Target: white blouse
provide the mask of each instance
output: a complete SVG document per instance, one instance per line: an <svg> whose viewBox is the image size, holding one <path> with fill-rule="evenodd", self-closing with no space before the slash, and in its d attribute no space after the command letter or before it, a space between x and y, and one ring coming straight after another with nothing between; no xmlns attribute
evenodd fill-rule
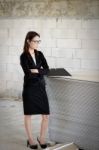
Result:
<svg viewBox="0 0 99 150"><path fill-rule="evenodd" d="M32 57L35 63L36 66L36 61L35 54L31 54Z"/></svg>

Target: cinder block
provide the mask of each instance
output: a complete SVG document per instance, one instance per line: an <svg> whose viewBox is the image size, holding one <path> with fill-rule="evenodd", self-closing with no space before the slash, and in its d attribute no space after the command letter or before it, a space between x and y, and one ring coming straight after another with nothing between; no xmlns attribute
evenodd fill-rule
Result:
<svg viewBox="0 0 99 150"><path fill-rule="evenodd" d="M81 20L73 19L68 19L62 18L64 19L58 19L56 26L57 24L57 28L65 28L76 29L80 29L81 27Z"/></svg>
<svg viewBox="0 0 99 150"><path fill-rule="evenodd" d="M14 63L10 64L12 63L8 63L6 64L7 68L6 67L7 72L11 72L19 75L20 74L21 75L22 74L23 76L23 72L21 67L20 64L12 64Z"/></svg>
<svg viewBox="0 0 99 150"><path fill-rule="evenodd" d="M8 46L12 45L12 41L13 39L12 38L4 37L2 38L1 36L0 41L0 45L3 46Z"/></svg>
<svg viewBox="0 0 99 150"><path fill-rule="evenodd" d="M13 26L14 30L16 28L22 29L26 29L26 30L30 28L34 28L35 26L33 22L34 19L33 18L31 19L27 18L29 19L23 18L22 18L18 19L20 18L16 19L17 18L13 19ZM36 20L36 19L35 18L35 20ZM20 33L20 32L19 31L19 33Z"/></svg>
<svg viewBox="0 0 99 150"><path fill-rule="evenodd" d="M6 64L2 63L0 63L0 72L3 71L1 72L6 72Z"/></svg>
<svg viewBox="0 0 99 150"><path fill-rule="evenodd" d="M99 60L97 60L93 59L95 60L90 60L86 59L88 60L84 59L82 60L81 61L81 68L91 70L89 69L95 70L99 70Z"/></svg>
<svg viewBox="0 0 99 150"><path fill-rule="evenodd" d="M81 60L79 59L73 59L72 61L73 63L73 67L72 65L73 70L80 70L81 66Z"/></svg>
<svg viewBox="0 0 99 150"><path fill-rule="evenodd" d="M18 82L12 81L14 82L7 81L7 84L5 96L8 97L13 98L11 97L16 98L18 98L16 99L20 98L20 95L22 98L22 84L21 84Z"/></svg>
<svg viewBox="0 0 99 150"><path fill-rule="evenodd" d="M0 55L5 54L6 56L9 52L9 48L10 47L4 45L0 46Z"/></svg>
<svg viewBox="0 0 99 150"><path fill-rule="evenodd" d="M4 80L0 79L0 91L5 89L6 87L6 80Z"/></svg>
<svg viewBox="0 0 99 150"><path fill-rule="evenodd" d="M92 50L88 49L90 50L86 49L79 49L81 50L76 50L75 56L76 58L87 59L99 59L99 50Z"/></svg>
<svg viewBox="0 0 99 150"><path fill-rule="evenodd" d="M24 39L26 39L21 37L19 38L12 38L12 46L18 46L22 47L24 44Z"/></svg>
<svg viewBox="0 0 99 150"><path fill-rule="evenodd" d="M76 38L76 30L74 29L52 29L52 37L55 38Z"/></svg>
<svg viewBox="0 0 99 150"><path fill-rule="evenodd" d="M7 19L2 18L4 19L0 19L0 28L4 30L4 29L13 28L14 26L13 27L14 23L13 25L14 21L13 19L9 19L5 18ZM17 21L17 23L18 23L18 22Z"/></svg>
<svg viewBox="0 0 99 150"><path fill-rule="evenodd" d="M46 38L50 39L54 36L52 36L53 32L53 29L47 28L41 28L37 29L37 33L38 31L40 34L41 41L43 39L48 39Z"/></svg>
<svg viewBox="0 0 99 150"><path fill-rule="evenodd" d="M89 40L85 39L87 40L82 40L82 48L85 49L99 49L99 40Z"/></svg>
<svg viewBox="0 0 99 150"><path fill-rule="evenodd" d="M70 49L56 48L52 48L52 58L54 56L55 57L59 57L68 58L72 58L73 53L74 49Z"/></svg>
<svg viewBox="0 0 99 150"><path fill-rule="evenodd" d="M45 57L50 56L51 56L52 48L44 47L39 47L39 50L42 51Z"/></svg>
<svg viewBox="0 0 99 150"><path fill-rule="evenodd" d="M6 80L4 80L0 79L0 98L1 98L5 97L5 93L6 89L5 91L6 87Z"/></svg>
<svg viewBox="0 0 99 150"><path fill-rule="evenodd" d="M6 89L14 89L19 90L22 89L22 84L20 84L20 83L16 81L12 81L11 83L11 81L7 81ZM20 86L20 89L19 88Z"/></svg>
<svg viewBox="0 0 99 150"><path fill-rule="evenodd" d="M79 70L81 68L81 64L80 59L70 59L62 58L58 58L56 59L57 63L57 67L68 68L72 68L72 70Z"/></svg>
<svg viewBox="0 0 99 150"><path fill-rule="evenodd" d="M9 55L18 55L19 56L23 51L23 46L9 46Z"/></svg>
<svg viewBox="0 0 99 150"><path fill-rule="evenodd" d="M57 39L57 47L62 48L81 48L81 40L79 39Z"/></svg>
<svg viewBox="0 0 99 150"><path fill-rule="evenodd" d="M42 41L40 45L42 47L56 47L56 39L42 39Z"/></svg>
<svg viewBox="0 0 99 150"><path fill-rule="evenodd" d="M50 68L55 68L56 66L56 59L53 57L46 57L48 64Z"/></svg>
<svg viewBox="0 0 99 150"><path fill-rule="evenodd" d="M1 28L0 31L0 38L3 38L8 37L8 29L7 28L2 30Z"/></svg>
<svg viewBox="0 0 99 150"><path fill-rule="evenodd" d="M49 28L56 28L56 19L54 18L46 18L46 21L45 18L41 18L37 19L38 18L33 18L32 21L34 29L35 28L44 29L42 28L46 29L47 26L47 30Z"/></svg>
<svg viewBox="0 0 99 150"><path fill-rule="evenodd" d="M12 28L14 29L10 28L9 31L9 36L10 38L19 39L25 39L25 37L27 33L29 30L29 28L25 28L22 26L23 27L18 26L17 28Z"/></svg>
<svg viewBox="0 0 99 150"><path fill-rule="evenodd" d="M1 63L11 63L18 64L19 62L19 56L15 55L1 55L0 62Z"/></svg>
<svg viewBox="0 0 99 150"><path fill-rule="evenodd" d="M13 78L12 73L8 72L2 72L4 71L0 72L0 80L6 80L4 81L10 80L11 82Z"/></svg>
<svg viewBox="0 0 99 150"><path fill-rule="evenodd" d="M93 29L94 28L95 29L99 29L99 20L98 19L94 19L92 20L82 20L82 28Z"/></svg>
<svg viewBox="0 0 99 150"><path fill-rule="evenodd" d="M93 39L99 39L99 29L80 29L82 30L77 30L77 38L82 39L90 39L88 40Z"/></svg>
<svg viewBox="0 0 99 150"><path fill-rule="evenodd" d="M66 68L67 67L72 68L72 63L73 65L72 59L60 58L56 58L56 66L59 67Z"/></svg>

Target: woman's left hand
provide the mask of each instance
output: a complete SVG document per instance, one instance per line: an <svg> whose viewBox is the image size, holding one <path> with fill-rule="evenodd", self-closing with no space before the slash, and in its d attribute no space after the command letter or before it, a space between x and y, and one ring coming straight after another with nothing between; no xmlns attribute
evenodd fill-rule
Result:
<svg viewBox="0 0 99 150"><path fill-rule="evenodd" d="M39 69L30 69L32 73L39 73L38 70Z"/></svg>

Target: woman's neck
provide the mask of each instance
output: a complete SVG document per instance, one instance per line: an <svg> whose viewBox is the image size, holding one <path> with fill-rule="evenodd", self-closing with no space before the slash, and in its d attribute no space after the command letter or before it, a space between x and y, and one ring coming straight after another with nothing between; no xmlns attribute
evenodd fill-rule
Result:
<svg viewBox="0 0 99 150"><path fill-rule="evenodd" d="M32 54L34 54L34 49L29 48L29 52Z"/></svg>

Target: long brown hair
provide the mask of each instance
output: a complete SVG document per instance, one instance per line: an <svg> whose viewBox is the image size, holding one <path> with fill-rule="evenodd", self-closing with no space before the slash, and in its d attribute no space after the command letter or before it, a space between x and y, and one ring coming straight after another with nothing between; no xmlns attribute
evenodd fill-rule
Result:
<svg viewBox="0 0 99 150"><path fill-rule="evenodd" d="M23 51L26 53L28 53L29 49L29 45L27 41L27 40L31 41L35 36L39 36L40 38L40 34L36 33L38 32L33 31L29 31L26 35L24 43Z"/></svg>

